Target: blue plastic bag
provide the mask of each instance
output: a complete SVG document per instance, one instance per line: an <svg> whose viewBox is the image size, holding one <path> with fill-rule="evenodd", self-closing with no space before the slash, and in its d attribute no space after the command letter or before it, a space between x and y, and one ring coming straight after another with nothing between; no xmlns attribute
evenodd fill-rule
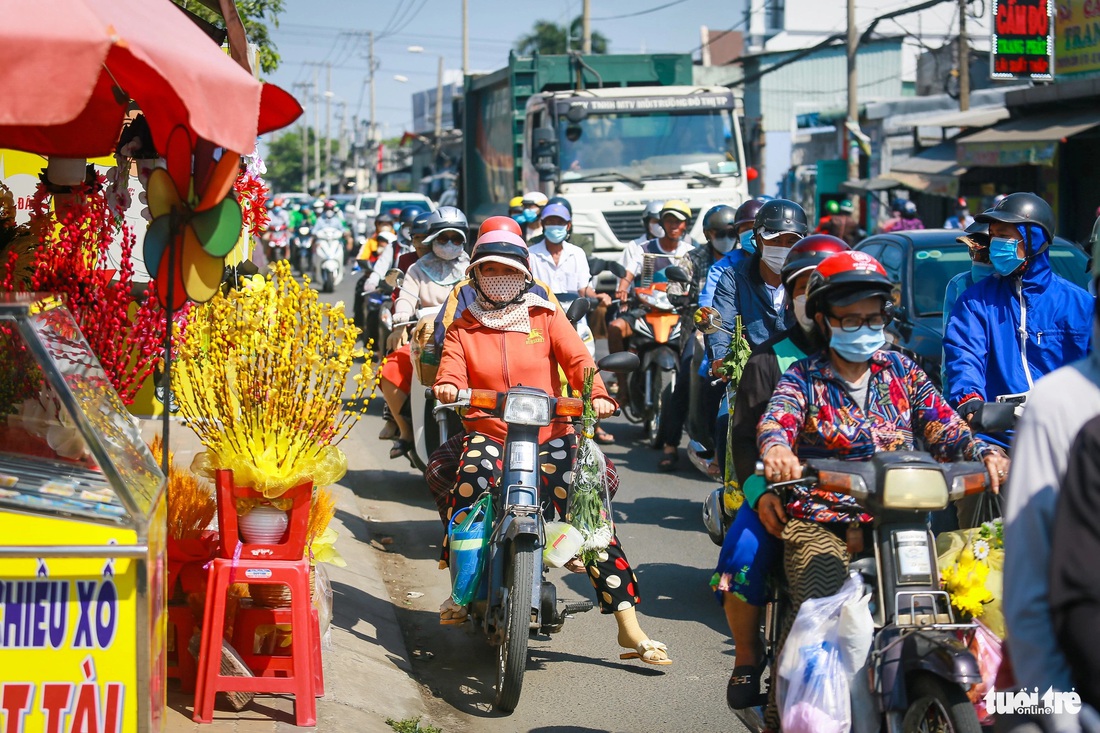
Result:
<svg viewBox="0 0 1100 733"><path fill-rule="evenodd" d="M489 493L482 495L474 505L470 507L461 523L456 525L455 521L463 512L457 512L448 526L448 543L450 555L449 565L452 582L452 601L461 606L465 606L474 600L479 589L482 573L486 563L487 547L493 524L492 498Z"/></svg>

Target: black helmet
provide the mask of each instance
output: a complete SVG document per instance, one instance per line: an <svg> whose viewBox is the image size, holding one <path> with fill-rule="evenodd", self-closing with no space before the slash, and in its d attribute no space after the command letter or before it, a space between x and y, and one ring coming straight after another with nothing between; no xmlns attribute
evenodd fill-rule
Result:
<svg viewBox="0 0 1100 733"><path fill-rule="evenodd" d="M1033 193L1017 192L1008 195L996 203L994 207L976 216L974 221L987 224L1000 222L1017 225L1022 224L1032 224L1038 226L1046 233L1047 246L1053 238L1055 226L1054 214L1050 205L1040 197Z"/></svg>
<svg viewBox="0 0 1100 733"><path fill-rule="evenodd" d="M439 234L447 230L459 232L465 240L468 234L468 223L465 214L455 206L442 206L426 216L426 236L425 243L431 242Z"/></svg>
<svg viewBox="0 0 1100 733"><path fill-rule="evenodd" d="M735 226L737 218L737 211L730 206L726 205L718 205L709 210L704 216L703 221L703 230L723 230Z"/></svg>
<svg viewBox="0 0 1100 733"><path fill-rule="evenodd" d="M809 231L809 224L804 211L801 206L792 201L784 199L773 199L762 204L755 217L754 226L754 231L766 230L773 232L791 232L804 237Z"/></svg>
<svg viewBox="0 0 1100 733"><path fill-rule="evenodd" d="M432 214L429 212L423 212L414 219L410 229L410 235L415 236L426 236L429 232L429 218Z"/></svg>
<svg viewBox="0 0 1100 733"><path fill-rule="evenodd" d="M734 224L739 227L744 224L751 223L755 224L755 219L757 214L765 203L757 199L750 199L739 206L736 211L735 220Z"/></svg>
<svg viewBox="0 0 1100 733"><path fill-rule="evenodd" d="M550 198L547 203L547 206L555 204L559 204L565 207L569 212L571 216L573 211L571 204L568 199L562 196L555 196Z"/></svg>
<svg viewBox="0 0 1100 733"><path fill-rule="evenodd" d="M812 318L819 312L824 312L827 305L845 306L871 296L881 296L888 302L894 288L881 263L869 254L859 251L842 251L825 258L811 273L806 293L807 297L806 313Z"/></svg>

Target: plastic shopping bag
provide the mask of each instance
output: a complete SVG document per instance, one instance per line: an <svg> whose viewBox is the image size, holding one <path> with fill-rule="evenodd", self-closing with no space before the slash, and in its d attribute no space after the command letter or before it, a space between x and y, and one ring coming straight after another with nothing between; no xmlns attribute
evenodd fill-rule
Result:
<svg viewBox="0 0 1100 733"><path fill-rule="evenodd" d="M968 692L968 697L974 705L981 725L993 725L993 714L986 708L985 698L988 693L995 690L995 682L1003 657L1002 640L979 620L976 629L969 634L968 647L979 663L982 681L972 686Z"/></svg>
<svg viewBox="0 0 1100 733"><path fill-rule="evenodd" d="M779 659L777 697L783 732L788 733L847 733L851 727L850 678L845 665L840 629L842 611L846 603L857 603L862 596L862 581L851 576L836 595L803 601ZM855 665L856 670L862 666L861 662Z"/></svg>
<svg viewBox="0 0 1100 733"><path fill-rule="evenodd" d="M869 609L870 593L858 598L849 598L841 608L839 626L839 642L841 662L849 681L853 733L877 733L880 727L880 717L871 691L868 673L868 659L874 632L874 621Z"/></svg>
<svg viewBox="0 0 1100 733"><path fill-rule="evenodd" d="M486 492L470 508L462 522L456 525L455 521L462 513L457 511L448 528L450 560L449 565L452 581L452 599L457 605L465 606L474 600L479 589L483 569L485 565L487 547L493 524L492 497Z"/></svg>

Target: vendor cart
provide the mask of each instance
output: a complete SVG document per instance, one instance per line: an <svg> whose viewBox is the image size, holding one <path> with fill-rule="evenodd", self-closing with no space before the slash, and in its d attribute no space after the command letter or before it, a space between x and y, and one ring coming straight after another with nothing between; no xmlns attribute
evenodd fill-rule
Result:
<svg viewBox="0 0 1100 733"><path fill-rule="evenodd" d="M142 439L137 421L128 413L70 313L57 298L37 294L0 294L0 729L7 731L97 731L108 733L163 730L165 697L165 479Z"/></svg>

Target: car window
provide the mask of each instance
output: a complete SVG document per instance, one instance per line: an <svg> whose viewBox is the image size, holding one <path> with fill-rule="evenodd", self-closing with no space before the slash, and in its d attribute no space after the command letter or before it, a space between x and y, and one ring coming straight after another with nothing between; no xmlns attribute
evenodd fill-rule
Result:
<svg viewBox="0 0 1100 733"><path fill-rule="evenodd" d="M901 246L894 243L887 243L883 247L878 259L883 266L891 280L895 283L901 283L904 252Z"/></svg>
<svg viewBox="0 0 1100 733"><path fill-rule="evenodd" d="M407 206L414 205L424 208L429 208L427 202L422 199L383 199L380 204L379 211L390 211L395 209L399 211Z"/></svg>
<svg viewBox="0 0 1100 733"><path fill-rule="evenodd" d="M971 263L966 245L953 244L940 247L919 249L914 253L913 292L913 302L918 316L933 316L942 315L944 300L948 283L957 274L969 270Z"/></svg>
<svg viewBox="0 0 1100 733"><path fill-rule="evenodd" d="M884 245L880 242L873 242L866 244L858 244L857 249L877 259L879 259L882 249Z"/></svg>
<svg viewBox="0 0 1100 733"><path fill-rule="evenodd" d="M1077 248L1072 245L1055 243L1049 250L1051 266L1055 273L1081 287L1087 289L1090 276L1087 270L1087 256Z"/></svg>

